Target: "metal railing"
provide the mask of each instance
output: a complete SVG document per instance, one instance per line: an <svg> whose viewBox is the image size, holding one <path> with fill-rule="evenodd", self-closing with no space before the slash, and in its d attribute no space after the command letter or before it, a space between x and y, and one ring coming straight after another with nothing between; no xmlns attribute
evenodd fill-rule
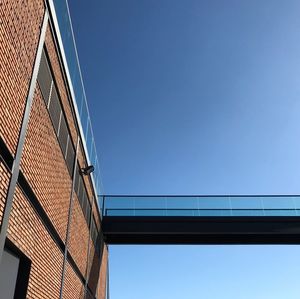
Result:
<svg viewBox="0 0 300 299"><path fill-rule="evenodd" d="M194 216L251 216L300 216L300 195L244 195L222 196L216 196L101 196L100 202L103 214L103 216Z"/></svg>

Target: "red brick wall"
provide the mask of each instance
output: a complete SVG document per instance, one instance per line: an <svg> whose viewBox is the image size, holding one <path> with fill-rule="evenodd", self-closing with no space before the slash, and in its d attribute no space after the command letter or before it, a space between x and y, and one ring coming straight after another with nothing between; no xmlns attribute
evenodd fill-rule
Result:
<svg viewBox="0 0 300 299"><path fill-rule="evenodd" d="M97 256L93 242L91 241L90 253L89 258L88 277L89 277L88 284L91 290L95 293L96 291L97 285L99 278L100 261L98 256Z"/></svg>
<svg viewBox="0 0 300 299"><path fill-rule="evenodd" d="M25 141L23 155L21 161L21 168L30 185L60 236L63 241L65 241L71 188L72 182L62 153L44 101L40 92L38 84L36 88Z"/></svg>
<svg viewBox="0 0 300 299"><path fill-rule="evenodd" d="M0 136L4 141L14 157L15 153L36 52L45 8L43 0L0 0ZM43 209L46 213L62 241L65 241L71 186L72 182L47 110L37 84L29 120L21 163L21 170ZM61 280L63 253L56 243L23 191L18 186L14 199L8 230L8 238L27 256L31 259L32 263L27 297L36 299L49 298L58 298ZM75 196L70 229L69 251L81 273L85 276L87 251L89 236L88 228L77 198ZM52 34L49 26L46 35L46 46L61 99L73 140L75 145L77 135L74 117L70 104L62 70L60 66ZM67 262L64 292L64 298L82 298L84 285L71 266ZM10 174L1 161L0 164L0 225L2 217ZM96 288L97 272L100 262L94 255L93 244L90 258L91 277L90 284L92 288ZM90 199L94 195L90 181L86 176L84 179ZM82 148L80 154L80 167L86 165ZM102 288L106 269L106 261L104 261L102 272ZM99 226L100 222L98 214L94 209L95 220ZM100 286L98 290L104 294Z"/></svg>
<svg viewBox="0 0 300 299"><path fill-rule="evenodd" d="M84 294L84 287L81 282L80 280L72 268L69 263L67 263L66 268L66 272L64 288L63 297L65 299L82 299Z"/></svg>
<svg viewBox="0 0 300 299"><path fill-rule="evenodd" d="M13 204L8 230L8 236L18 248L28 256L32 262L28 289L27 298L37 299L42 298L59 298L60 281L62 268L63 255L51 237L27 199L19 188L17 188Z"/></svg>
<svg viewBox="0 0 300 299"><path fill-rule="evenodd" d="M6 195L10 177L10 173L3 163L0 160L0 224L1 226L4 209L6 196Z"/></svg>
<svg viewBox="0 0 300 299"><path fill-rule="evenodd" d="M97 292L97 298L99 299L103 299L105 298L106 286L106 280L107 266L108 252L106 246L104 251L102 260L101 265L100 277L98 283L99 284Z"/></svg>
<svg viewBox="0 0 300 299"><path fill-rule="evenodd" d="M68 246L70 253L78 266L83 276L85 276L86 268L87 254L88 246L89 232L83 213L78 200L77 195L75 195L73 204L73 208L71 221L70 230L69 244Z"/></svg>
<svg viewBox="0 0 300 299"><path fill-rule="evenodd" d="M44 12L44 3L40 0L5 0L0 2L0 96L0 119L1 123L0 130L0 135L6 143L12 154L15 153L21 123L30 80L38 42L40 34L40 28Z"/></svg>

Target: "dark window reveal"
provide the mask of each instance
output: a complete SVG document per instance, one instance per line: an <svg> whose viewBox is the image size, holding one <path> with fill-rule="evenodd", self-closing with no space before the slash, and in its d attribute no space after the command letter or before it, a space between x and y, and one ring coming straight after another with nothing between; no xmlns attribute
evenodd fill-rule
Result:
<svg viewBox="0 0 300 299"><path fill-rule="evenodd" d="M55 131L57 135L58 133L60 122L60 118L62 111L61 112L61 107L58 95L55 87L53 86L51 95L50 99L49 110L50 115Z"/></svg>
<svg viewBox="0 0 300 299"><path fill-rule="evenodd" d="M69 139L68 146L67 150L66 159L68 169L71 176L73 175L73 171L75 155L75 151L74 147L70 138Z"/></svg>
<svg viewBox="0 0 300 299"><path fill-rule="evenodd" d="M68 130L65 118L62 116L61 118L59 131L58 138L62 151L64 155L65 158L66 156L67 144L69 136L68 131Z"/></svg>
<svg viewBox="0 0 300 299"><path fill-rule="evenodd" d="M51 71L50 71L45 52L43 51L40 64L38 76L37 80L41 90L43 98L47 106L49 100L50 92L52 81Z"/></svg>
<svg viewBox="0 0 300 299"><path fill-rule="evenodd" d="M5 246L3 254L0 265L0 298L11 299L17 298L20 299L26 298L27 289L28 285L31 262L11 241L7 240Z"/></svg>

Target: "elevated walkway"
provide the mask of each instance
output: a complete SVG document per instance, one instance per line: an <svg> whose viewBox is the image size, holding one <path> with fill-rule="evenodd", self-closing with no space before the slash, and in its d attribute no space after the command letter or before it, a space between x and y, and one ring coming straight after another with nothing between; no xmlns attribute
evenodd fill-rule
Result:
<svg viewBox="0 0 300 299"><path fill-rule="evenodd" d="M300 195L277 195L275 196L105 196L101 197L103 217L102 222L102 228L105 240L109 244L300 244Z"/></svg>

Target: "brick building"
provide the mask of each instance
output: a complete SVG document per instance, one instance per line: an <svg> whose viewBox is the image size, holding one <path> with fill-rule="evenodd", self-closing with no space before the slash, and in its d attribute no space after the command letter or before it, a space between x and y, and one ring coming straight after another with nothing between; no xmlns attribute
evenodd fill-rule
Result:
<svg viewBox="0 0 300 299"><path fill-rule="evenodd" d="M21 298L106 298L106 274L108 254L101 232L101 219L97 196L99 192L99 166L76 52L66 0L2 0L0 4L0 226L0 299ZM90 173L90 164L94 166L95 171Z"/></svg>

